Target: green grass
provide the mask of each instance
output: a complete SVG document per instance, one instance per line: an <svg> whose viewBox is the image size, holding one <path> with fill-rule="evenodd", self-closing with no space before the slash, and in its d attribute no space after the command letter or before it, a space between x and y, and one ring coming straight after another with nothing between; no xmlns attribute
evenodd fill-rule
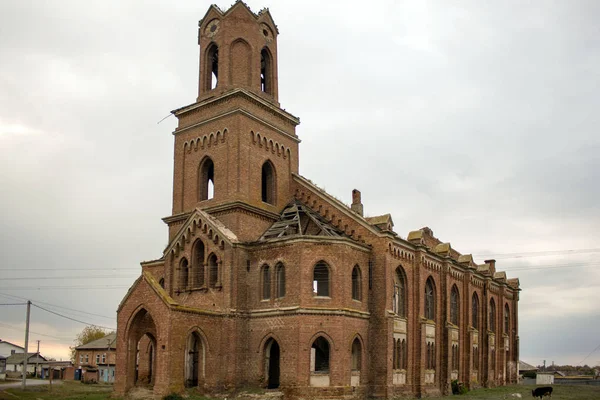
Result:
<svg viewBox="0 0 600 400"><path fill-rule="evenodd" d="M65 381L60 385L53 385L51 389L49 385L37 386L33 386L29 387L24 391L20 389L13 388L0 391L0 400L13 400L17 399L30 400L54 400L58 399L77 400L105 400L109 399L113 389L112 385L105 385L101 384L89 385L74 381Z"/></svg>
<svg viewBox="0 0 600 400"><path fill-rule="evenodd" d="M57 399L76 400L120 400L111 396L113 386L100 384L92 385L86 385L79 382L66 381L61 385L54 385L51 390L48 386L29 387L25 392L19 389L9 389L0 392L0 400L12 400L16 399L29 400L53 400ZM520 393L523 399L532 399L531 390L537 386L523 385L514 385L489 389L477 389L461 396L454 396L440 397L436 399L457 400L461 399L470 400L493 400L516 399L509 396L514 393ZM552 400L600 400L600 386L574 385L553 385L554 390ZM187 394L186 400L207 400L211 399L189 390Z"/></svg>

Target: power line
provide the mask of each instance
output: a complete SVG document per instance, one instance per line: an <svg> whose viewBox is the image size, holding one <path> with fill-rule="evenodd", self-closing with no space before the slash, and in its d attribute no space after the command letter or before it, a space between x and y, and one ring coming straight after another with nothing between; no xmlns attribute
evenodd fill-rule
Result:
<svg viewBox="0 0 600 400"><path fill-rule="evenodd" d="M140 271L140 268L115 268L111 269L103 268L0 268L0 271L77 271L81 272L88 271L118 271L133 270Z"/></svg>
<svg viewBox="0 0 600 400"><path fill-rule="evenodd" d="M595 349L590 352L579 364L580 365L582 365L584 361L588 358L595 352L599 349L600 349L600 345L598 345Z"/></svg>
<svg viewBox="0 0 600 400"><path fill-rule="evenodd" d="M138 276L125 276L103 275L98 275L96 276L47 276L25 277L18 277L2 278L3 281L14 280L45 280L62 279L60 280L69 279L108 279L106 278L115 279L134 279Z"/></svg>
<svg viewBox="0 0 600 400"><path fill-rule="evenodd" d="M127 288L131 286L124 285L112 286L106 285L104 286L29 286L7 287L0 287L0 290L34 290L57 289L87 289L85 290L94 289L102 290L105 289L116 289Z"/></svg>
<svg viewBox="0 0 600 400"><path fill-rule="evenodd" d="M48 337L60 340L61 341L71 341L68 339L59 337L41 333L32 331L29 332L38 335ZM5 328L14 330L19 332L23 332L23 328L18 328L8 324L2 323L0 321L0 326L1 326Z"/></svg>
<svg viewBox="0 0 600 400"><path fill-rule="evenodd" d="M590 249L580 249L558 250L536 251L532 252L510 253L499 253L477 254L473 256L476 257L481 258L496 257L499 259L516 258L520 258L535 257L544 256L561 255L580 254L593 253L600 252L600 248L594 248Z"/></svg>
<svg viewBox="0 0 600 400"><path fill-rule="evenodd" d="M104 318L114 320L114 317L110 317L85 311L75 309L62 306L59 306L54 304L32 299L34 302L52 307L71 311L90 315ZM11 295L0 293L0 296L2 296L10 298L14 298L22 300L27 300L24 298L19 296ZM25 304L27 303L22 303Z"/></svg>
<svg viewBox="0 0 600 400"><path fill-rule="evenodd" d="M28 303L0 303L0 306L18 306L25 305Z"/></svg>
<svg viewBox="0 0 600 400"><path fill-rule="evenodd" d="M67 319L87 325L96 326L101 328L110 330L114 331L116 330L115 328L103 326L83 321L73 318L64 315L47 309L40 306L36 304L32 303L32 305L38 308L50 313L64 318Z"/></svg>

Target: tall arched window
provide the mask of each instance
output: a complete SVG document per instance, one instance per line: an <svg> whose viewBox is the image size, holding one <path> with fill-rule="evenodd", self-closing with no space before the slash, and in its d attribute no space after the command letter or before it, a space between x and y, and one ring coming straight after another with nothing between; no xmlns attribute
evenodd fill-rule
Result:
<svg viewBox="0 0 600 400"><path fill-rule="evenodd" d="M431 277L429 277L426 282L425 289L425 318L431 320L435 320L435 290L433 281Z"/></svg>
<svg viewBox="0 0 600 400"><path fill-rule="evenodd" d="M262 299L265 300L270 298L271 286L271 281L270 270L269 266L265 264L262 268L261 280L262 282Z"/></svg>
<svg viewBox="0 0 600 400"><path fill-rule="evenodd" d="M362 281L361 277L361 273L360 269L358 265L355 265L352 272L352 299L357 300L362 300L361 294L361 285Z"/></svg>
<svg viewBox="0 0 600 400"><path fill-rule="evenodd" d="M472 324L473 328L478 330L479 328L479 301L478 296L476 292L474 292L472 298Z"/></svg>
<svg viewBox="0 0 600 400"><path fill-rule="evenodd" d="M197 287L201 287L205 285L205 275L204 258L205 248L203 242L199 239L194 243L193 254L193 262L192 266L194 273L194 285Z"/></svg>
<svg viewBox="0 0 600 400"><path fill-rule="evenodd" d="M455 325L457 326L459 325L458 320L459 322L459 296L458 289L456 285L453 285L451 292L450 301L450 322Z"/></svg>
<svg viewBox="0 0 600 400"><path fill-rule="evenodd" d="M323 262L318 262L315 267L313 274L313 294L317 296L330 296L330 277L329 268L327 264Z"/></svg>
<svg viewBox="0 0 600 400"><path fill-rule="evenodd" d="M268 49L264 47L261 52L261 90L269 94L273 95L273 91L272 62L272 58Z"/></svg>
<svg viewBox="0 0 600 400"><path fill-rule="evenodd" d="M188 268L188 262L186 258L183 258L180 262L180 290L184 291L187 290L188 284L189 273Z"/></svg>
<svg viewBox="0 0 600 400"><path fill-rule="evenodd" d="M314 368L310 369L314 372L328 373L330 364L330 350L329 343L324 337L320 336L313 343L311 347L311 359L314 360L314 365L310 365Z"/></svg>
<svg viewBox="0 0 600 400"><path fill-rule="evenodd" d="M495 302L493 298L490 300L489 321L489 330L493 332L497 331L496 330L496 311Z"/></svg>
<svg viewBox="0 0 600 400"><path fill-rule="evenodd" d="M286 288L285 270L285 266L281 263L276 264L276 272L277 298L281 298L285 296Z"/></svg>
<svg viewBox="0 0 600 400"><path fill-rule="evenodd" d="M352 359L351 371L360 371L361 369L362 351L362 347L359 339L355 338L352 344L352 350L351 348L352 354L351 353Z"/></svg>
<svg viewBox="0 0 600 400"><path fill-rule="evenodd" d="M201 163L199 168L198 175L198 191L199 201L205 200L212 199L214 195L214 164L212 160L207 156Z"/></svg>
<svg viewBox="0 0 600 400"><path fill-rule="evenodd" d="M204 68L205 70L205 74L204 87L205 91L209 91L217 87L218 81L218 66L219 62L218 51L218 46L214 43L209 46L206 52L205 64Z"/></svg>
<svg viewBox="0 0 600 400"><path fill-rule="evenodd" d="M276 200L276 181L275 170L273 165L270 161L266 161L262 166L261 181L261 195L262 201L271 204L275 204Z"/></svg>
<svg viewBox="0 0 600 400"><path fill-rule="evenodd" d="M211 288L215 288L217 286L219 273L218 268L217 256L215 254L211 254L208 258L209 278L209 285Z"/></svg>
<svg viewBox="0 0 600 400"><path fill-rule="evenodd" d="M508 304L505 304L504 313L504 333L509 334L510 334L510 315L509 308Z"/></svg>
<svg viewBox="0 0 600 400"><path fill-rule="evenodd" d="M407 307L406 276L403 268L399 266L396 269L394 277L394 290L393 309L396 314L401 317L406 317L407 313Z"/></svg>

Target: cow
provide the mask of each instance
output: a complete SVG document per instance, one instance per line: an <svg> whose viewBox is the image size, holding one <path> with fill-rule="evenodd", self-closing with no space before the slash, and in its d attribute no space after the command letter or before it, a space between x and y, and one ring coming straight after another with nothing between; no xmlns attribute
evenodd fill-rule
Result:
<svg viewBox="0 0 600 400"><path fill-rule="evenodd" d="M549 396L551 399L553 388L551 387L539 387L533 390L532 391L532 396L535 398L539 397L541 399L545 396Z"/></svg>

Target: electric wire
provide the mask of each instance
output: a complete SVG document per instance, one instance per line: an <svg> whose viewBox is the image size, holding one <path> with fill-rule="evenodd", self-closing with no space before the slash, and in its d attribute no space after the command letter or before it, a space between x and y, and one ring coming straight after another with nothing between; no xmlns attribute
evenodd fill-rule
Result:
<svg viewBox="0 0 600 400"><path fill-rule="evenodd" d="M583 365L583 362L587 359L595 352L599 349L600 349L600 343L596 348L589 353L579 364L579 365Z"/></svg>
<svg viewBox="0 0 600 400"><path fill-rule="evenodd" d="M33 306L50 313L64 318L69 320L87 325L94 326L105 329L116 331L116 328L104 326L79 320L74 318L69 317L59 313L49 310L34 303L32 303Z"/></svg>

